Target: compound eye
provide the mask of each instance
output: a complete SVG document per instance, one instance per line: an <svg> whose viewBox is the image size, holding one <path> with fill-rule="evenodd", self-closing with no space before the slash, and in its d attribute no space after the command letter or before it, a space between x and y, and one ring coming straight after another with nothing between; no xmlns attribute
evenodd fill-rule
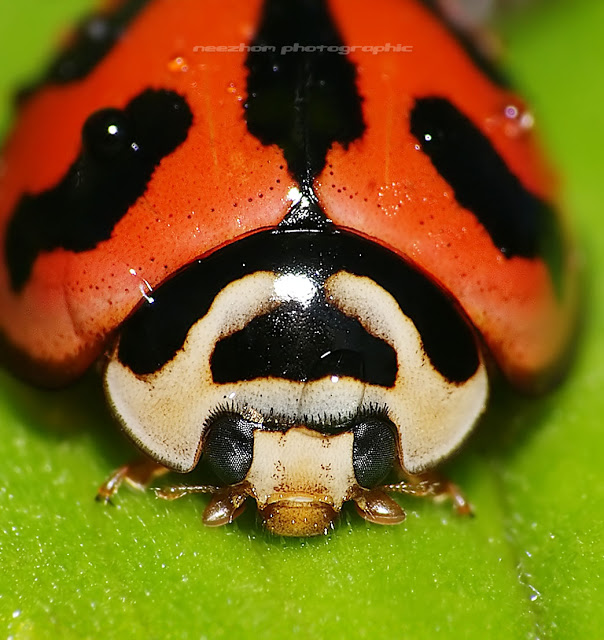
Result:
<svg viewBox="0 0 604 640"><path fill-rule="evenodd" d="M394 425L384 417L374 417L368 416L357 423L352 429L354 437L353 444L353 467L358 484L365 488L372 488L381 483L392 469L397 455L397 451Z"/></svg>
<svg viewBox="0 0 604 640"><path fill-rule="evenodd" d="M85 122L82 132L83 147L92 155L99 160L112 160L120 155L131 146L131 126L125 114L118 109L108 108L93 113Z"/></svg>
<svg viewBox="0 0 604 640"><path fill-rule="evenodd" d="M244 480L250 468L253 457L253 437L254 429L259 428L257 424L249 421L236 414L226 414L219 417L209 426L204 445L204 458L220 480L227 484L235 484Z"/></svg>

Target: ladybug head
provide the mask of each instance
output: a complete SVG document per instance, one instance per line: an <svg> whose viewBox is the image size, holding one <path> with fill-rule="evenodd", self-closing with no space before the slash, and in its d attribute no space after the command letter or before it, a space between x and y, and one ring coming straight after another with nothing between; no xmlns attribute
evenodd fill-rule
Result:
<svg viewBox="0 0 604 640"><path fill-rule="evenodd" d="M263 419L259 414L249 411L225 412L213 417L206 433L203 448L203 457L224 487L232 487L211 502L204 516L206 524L222 524L236 516L243 498L250 496L256 500L260 516L267 530L275 534L287 536L308 536L322 534L331 528L345 500L356 499L381 482L395 467L397 455L395 427L385 415L359 414L348 420L326 424L296 425L281 418Z"/></svg>

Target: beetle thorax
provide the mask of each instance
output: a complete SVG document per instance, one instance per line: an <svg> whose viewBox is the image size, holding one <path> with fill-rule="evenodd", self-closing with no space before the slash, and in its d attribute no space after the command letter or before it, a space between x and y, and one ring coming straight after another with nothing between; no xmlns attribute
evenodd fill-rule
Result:
<svg viewBox="0 0 604 640"><path fill-rule="evenodd" d="M176 471L189 472L203 455L225 487L247 482L268 528L277 532L325 530L355 488L372 489L396 466L414 474L432 466L457 446L483 410L487 392L486 369L471 328L438 287L401 258L349 233L293 233L256 235L204 258L162 285L125 325L108 362L105 378L107 395L128 434L155 460Z"/></svg>

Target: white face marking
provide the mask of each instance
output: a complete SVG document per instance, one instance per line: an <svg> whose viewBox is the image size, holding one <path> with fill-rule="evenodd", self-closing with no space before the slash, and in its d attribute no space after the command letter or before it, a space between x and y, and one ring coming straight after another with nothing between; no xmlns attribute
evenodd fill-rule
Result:
<svg viewBox="0 0 604 640"><path fill-rule="evenodd" d="M217 385L213 383L210 365L210 360L215 343L222 338L241 329L258 314L269 310L278 304L273 297L275 276L271 273L259 272L230 284L216 297L207 314L192 327L182 348L170 362L157 372L149 375L137 376L128 368L121 364L117 357L117 344L105 370L105 390L112 407L127 433L146 453L159 462L177 471L187 472L196 465L205 422L212 411L226 402L238 399L237 385Z"/></svg>
<svg viewBox="0 0 604 640"><path fill-rule="evenodd" d="M267 272L258 272L231 283L217 295L206 315L193 325L181 350L156 373L138 376L118 361L117 346L106 367L105 386L110 403L125 429L137 444L155 460L177 471L189 471L197 464L206 421L217 408L231 403L239 410L253 410L262 417L274 414L291 418L294 422L330 420L353 415L360 409L375 406L386 408L398 431L403 467L412 474L431 467L454 450L468 433L484 409L488 391L486 369L482 361L472 378L459 384L449 382L435 369L424 352L420 336L412 321L404 315L393 297L369 278L338 272L326 281L326 292L329 300L347 315L357 318L367 331L390 344L396 352L399 367L394 387L389 388L368 384L350 377L329 376L306 383L277 378L269 378L222 384L213 382L210 363L215 344L221 339L242 329L255 317L273 309L283 301L308 297L310 289L306 284Z"/></svg>
<svg viewBox="0 0 604 640"><path fill-rule="evenodd" d="M287 499L311 499L325 503L339 510L356 484L352 461L353 434L349 432L330 436L326 436L305 428L299 427L285 432L255 431L254 436L254 458L246 479L250 484L259 508L263 508L268 504Z"/></svg>
<svg viewBox="0 0 604 640"><path fill-rule="evenodd" d="M326 288L342 311L359 319L368 331L389 343L397 352L398 368L396 382L391 390L367 385L364 402L387 406L389 417L397 427L402 455L402 464L409 473L417 473L430 468L457 448L485 409L488 392L488 381L486 368L482 359L476 372L470 379L460 384L449 382L433 366L424 352L420 335L411 320L402 314L394 298L369 278L339 272L328 279Z"/></svg>

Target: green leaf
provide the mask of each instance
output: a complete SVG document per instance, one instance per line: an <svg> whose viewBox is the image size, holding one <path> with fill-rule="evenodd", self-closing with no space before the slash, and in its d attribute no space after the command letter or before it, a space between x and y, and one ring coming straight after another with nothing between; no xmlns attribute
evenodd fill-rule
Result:
<svg viewBox="0 0 604 640"><path fill-rule="evenodd" d="M477 512L474 519L454 517L449 506L402 498L409 519L394 529L370 525L347 509L337 530L325 538L302 540L270 539L258 526L252 509L231 527L204 529L199 519L207 498L195 497L168 504L151 496L123 489L111 507L93 501L97 486L111 470L134 455L105 408L98 380L92 375L68 390L53 393L37 391L0 373L0 630L15 640L106 638L350 638L388 637L399 638L582 639L602 637L604 495L601 416L604 412L604 291L598 275L604 271L602 148L604 144L603 92L600 66L604 56L604 5L595 1L551 2L507 19L503 29L509 42L508 67L533 100L545 141L565 177L564 199L584 251L586 270L584 335L574 369L563 387L541 399L518 398L505 389L496 389L490 411L464 449L445 469L468 494ZM0 124L9 123L9 89L30 76L52 49L52 33L91 2L75 0L48 3L2 0L0 34Z"/></svg>

